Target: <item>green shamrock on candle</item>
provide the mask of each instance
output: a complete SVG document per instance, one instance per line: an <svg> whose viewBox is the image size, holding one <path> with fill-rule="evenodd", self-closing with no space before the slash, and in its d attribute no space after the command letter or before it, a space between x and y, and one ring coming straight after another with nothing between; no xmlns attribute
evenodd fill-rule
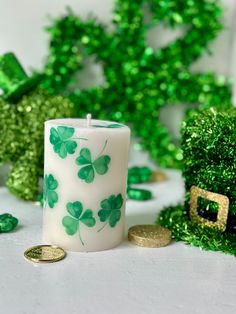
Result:
<svg viewBox="0 0 236 314"><path fill-rule="evenodd" d="M71 140L71 138L75 132L74 128L70 127L63 126L59 126L59 127L50 129L50 142L53 146L54 152L58 154L62 159L66 158L67 154L72 154L74 153L76 148L77 148L77 143L73 140Z"/></svg>
<svg viewBox="0 0 236 314"><path fill-rule="evenodd" d="M83 166L78 172L78 177L82 180L83 180L87 183L92 183L94 179L96 173L100 175L103 175L107 173L109 165L111 159L110 156L106 155L102 155L102 153L106 147L107 141L106 141L104 146L98 157L93 161L92 160L92 156L91 151L87 148L83 148L80 150L80 154L78 158L76 160L77 165L82 166Z"/></svg>
<svg viewBox="0 0 236 314"><path fill-rule="evenodd" d="M98 215L99 217L101 222L107 222L97 231L100 232L108 223L112 228L116 226L116 225L120 219L121 215L121 210L120 210L123 204L123 199L121 194L116 195L118 196L112 195L107 198L102 201L101 201L100 205L101 209L99 210Z"/></svg>
<svg viewBox="0 0 236 314"><path fill-rule="evenodd" d="M94 219L92 210L88 209L87 208L84 212L83 210L83 206L81 202L77 201L75 202L71 202L67 203L66 208L70 216L64 216L62 220L62 223L65 228L67 234L72 236L73 235L78 231L79 231L79 237L82 244L83 245L85 244L84 243L81 237L80 230L80 223L82 223L88 227L90 228L94 226L96 223L95 217Z"/></svg>
<svg viewBox="0 0 236 314"><path fill-rule="evenodd" d="M51 173L50 175L45 175L44 180L43 196L44 206L46 205L46 202L48 202L49 207L52 208L54 207L58 200L58 195L56 191L54 190L56 190L58 186L58 182Z"/></svg>
<svg viewBox="0 0 236 314"><path fill-rule="evenodd" d="M124 125L116 123L112 123L114 124L100 125L92 125L93 127L102 128L120 128L124 127Z"/></svg>

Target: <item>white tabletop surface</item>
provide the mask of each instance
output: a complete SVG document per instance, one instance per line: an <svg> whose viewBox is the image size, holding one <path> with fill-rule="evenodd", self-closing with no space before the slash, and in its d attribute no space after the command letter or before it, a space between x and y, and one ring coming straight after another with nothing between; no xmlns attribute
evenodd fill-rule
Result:
<svg viewBox="0 0 236 314"><path fill-rule="evenodd" d="M34 264L27 261L23 258L23 252L29 247L41 243L41 231L42 209L38 206L20 201L11 196L5 188L0 188L0 213L8 212L14 214L20 222L16 230L12 233L0 234L0 314L6 314L64 314L102 313L106 314L177 313L200 313L219 314L236 313L236 270L234 257L220 253L202 251L198 248L190 247L182 243L174 242L165 248L155 249L142 248L132 245L126 239L123 244L112 250L95 253L68 253L67 257L62 261L52 264ZM127 228L138 223L154 223L158 213L163 206L174 204L183 198L183 183L179 172L173 170L168 172L169 180L163 183L149 185L155 195L155 199L147 202L141 202L127 201Z"/></svg>

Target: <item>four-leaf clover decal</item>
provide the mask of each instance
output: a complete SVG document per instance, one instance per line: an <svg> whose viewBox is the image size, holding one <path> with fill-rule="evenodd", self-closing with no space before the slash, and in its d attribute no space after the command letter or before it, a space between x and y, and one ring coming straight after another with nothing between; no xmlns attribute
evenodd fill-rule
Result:
<svg viewBox="0 0 236 314"><path fill-rule="evenodd" d="M75 129L71 127L61 126L56 127L58 128L51 128L50 131L50 142L53 146L54 152L58 154L62 159L66 158L67 154L72 154L74 153L76 148L77 148L77 142L71 139L75 131Z"/></svg>
<svg viewBox="0 0 236 314"><path fill-rule="evenodd" d="M78 231L79 233L79 237L82 244L83 245L85 244L84 243L81 237L80 230L80 223L82 223L88 227L92 227L96 224L96 220L93 216L93 214L92 210L88 209L87 208L84 212L83 210L83 206L81 202L77 201L75 202L71 202L67 203L66 207L67 211L70 215L71 216L66 216L62 219L62 223L65 228L67 234L72 236L73 235Z"/></svg>
<svg viewBox="0 0 236 314"><path fill-rule="evenodd" d="M99 210L98 215L100 219L101 222L106 222L101 229L97 231L101 231L108 223L112 228L116 226L116 225L120 219L121 215L121 210L120 210L123 204L123 199L121 194L116 195L118 196L112 195L108 197L109 198L102 200L100 204L101 209Z"/></svg>
<svg viewBox="0 0 236 314"><path fill-rule="evenodd" d="M57 181L52 174L48 174L50 175L45 175L44 180L43 195L44 207L48 201L48 204L51 209L52 208L54 207L58 200L58 195L56 191L54 190L56 190L58 186L58 182Z"/></svg>
<svg viewBox="0 0 236 314"><path fill-rule="evenodd" d="M111 159L110 156L106 155L101 155L102 152L100 154L93 162L92 157L90 150L87 148L83 148L80 150L80 154L79 156L76 160L77 165L82 166L80 170L78 172L78 176L82 181L83 179L86 183L90 183L93 182L96 173L100 175L104 175L108 170L109 164ZM103 151L104 150L105 146L104 145Z"/></svg>

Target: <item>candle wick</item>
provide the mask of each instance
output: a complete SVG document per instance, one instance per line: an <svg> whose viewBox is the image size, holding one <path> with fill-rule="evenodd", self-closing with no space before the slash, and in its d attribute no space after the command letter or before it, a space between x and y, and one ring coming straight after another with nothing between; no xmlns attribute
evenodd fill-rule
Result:
<svg viewBox="0 0 236 314"><path fill-rule="evenodd" d="M91 113L88 113L86 117L87 117L87 127L91 127L91 120L92 116Z"/></svg>

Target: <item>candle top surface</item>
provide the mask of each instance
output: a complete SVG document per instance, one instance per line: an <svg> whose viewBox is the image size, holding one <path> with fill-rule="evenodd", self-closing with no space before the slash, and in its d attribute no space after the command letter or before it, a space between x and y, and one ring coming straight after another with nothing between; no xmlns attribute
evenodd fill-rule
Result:
<svg viewBox="0 0 236 314"><path fill-rule="evenodd" d="M64 126L76 128L89 129L94 129L100 130L104 129L115 130L120 130L129 129L129 127L123 124L112 121L102 120L91 119L91 123L88 127L87 123L87 119L71 118L67 118L63 119L59 119L47 120L44 125L57 126Z"/></svg>

